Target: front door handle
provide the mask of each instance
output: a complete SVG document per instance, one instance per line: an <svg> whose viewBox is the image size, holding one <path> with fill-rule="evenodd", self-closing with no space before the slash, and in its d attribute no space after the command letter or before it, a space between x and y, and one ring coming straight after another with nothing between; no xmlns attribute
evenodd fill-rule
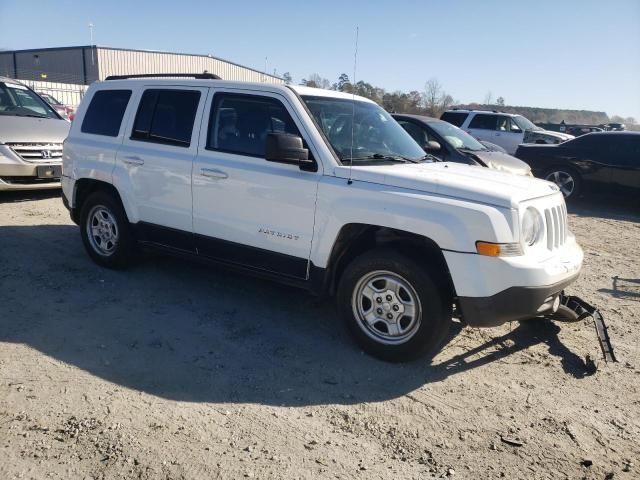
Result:
<svg viewBox="0 0 640 480"><path fill-rule="evenodd" d="M217 179L225 179L229 178L227 173L217 169L203 168L201 168L201 175L205 177Z"/></svg>
<svg viewBox="0 0 640 480"><path fill-rule="evenodd" d="M123 162L127 164L134 165L143 165L145 161L141 158L137 156L123 156Z"/></svg>

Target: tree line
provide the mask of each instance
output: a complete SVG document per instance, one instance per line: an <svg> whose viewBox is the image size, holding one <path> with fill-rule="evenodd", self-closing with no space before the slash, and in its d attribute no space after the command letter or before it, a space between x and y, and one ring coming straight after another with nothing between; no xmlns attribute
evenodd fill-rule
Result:
<svg viewBox="0 0 640 480"><path fill-rule="evenodd" d="M535 123L559 123L563 121L568 124L581 124L596 125L612 122L626 123L627 127L633 129L637 126L636 119L632 117L623 118L615 115L610 118L605 112L597 111L543 108L523 106L506 106L504 97L500 96L494 99L492 92L488 92L481 103L460 104L445 89L437 78L432 78L427 81L422 91L415 90L408 92L397 91L389 92L383 88L374 86L363 80L357 81L354 85L346 73L342 73L335 82L314 73L302 79L300 84L311 87L327 89L356 94L373 100L389 112L417 114L439 118L444 111L453 107L483 110L494 110L523 115ZM282 75L288 85L294 81L288 72Z"/></svg>

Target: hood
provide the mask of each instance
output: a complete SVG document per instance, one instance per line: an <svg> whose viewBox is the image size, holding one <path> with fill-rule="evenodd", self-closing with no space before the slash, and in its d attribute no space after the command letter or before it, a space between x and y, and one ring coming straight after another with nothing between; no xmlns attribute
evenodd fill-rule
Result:
<svg viewBox="0 0 640 480"><path fill-rule="evenodd" d="M476 151L467 153L472 157L476 157L489 168L495 170L506 172L519 175L531 175L531 169L528 164L508 154L495 151ZM464 155L468 152L462 152Z"/></svg>
<svg viewBox="0 0 640 480"><path fill-rule="evenodd" d="M527 130L524 135L523 143L535 143L535 140L553 140L563 142L575 138L575 136L564 133L554 131L542 130Z"/></svg>
<svg viewBox="0 0 640 480"><path fill-rule="evenodd" d="M523 201L558 193L558 187L549 182L531 177L511 174L489 169L484 167L445 162L433 162L435 163L400 164L373 166L353 166L350 177L355 181L360 181L414 190L509 208L515 208ZM349 178L349 166L339 166L334 169L335 176L345 179Z"/></svg>
<svg viewBox="0 0 640 480"><path fill-rule="evenodd" d="M39 143L62 143L67 136L71 124L65 120L46 118L23 117L0 115L0 143L18 143L22 142Z"/></svg>

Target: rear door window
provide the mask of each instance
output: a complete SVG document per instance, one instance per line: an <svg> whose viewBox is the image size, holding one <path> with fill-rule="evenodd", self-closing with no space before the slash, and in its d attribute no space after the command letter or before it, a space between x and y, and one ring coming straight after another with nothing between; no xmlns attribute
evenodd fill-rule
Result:
<svg viewBox="0 0 640 480"><path fill-rule="evenodd" d="M200 99L200 92L192 90L162 89L146 89L141 99L130 139L186 147L190 146L195 117Z"/></svg>
<svg viewBox="0 0 640 480"><path fill-rule="evenodd" d="M496 130L498 122L498 116L489 114L476 114L470 123L468 128L475 129ZM508 117L501 117L504 118L508 120Z"/></svg>
<svg viewBox="0 0 640 480"><path fill-rule="evenodd" d="M458 127L461 127L467 118L468 114L463 112L444 112L440 119L445 121Z"/></svg>
<svg viewBox="0 0 640 480"><path fill-rule="evenodd" d="M101 90L94 93L83 120L81 131L85 133L107 136L117 137L119 133L123 117L131 95L131 90Z"/></svg>

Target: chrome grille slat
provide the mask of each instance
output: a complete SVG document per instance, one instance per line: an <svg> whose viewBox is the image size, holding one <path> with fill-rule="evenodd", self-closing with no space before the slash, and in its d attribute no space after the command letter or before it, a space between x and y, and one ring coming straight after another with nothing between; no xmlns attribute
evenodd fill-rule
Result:
<svg viewBox="0 0 640 480"><path fill-rule="evenodd" d="M20 142L6 144L18 155L26 161L35 163L40 162L48 162L62 158L62 143L42 143ZM44 157L43 152L48 152L48 156Z"/></svg>
<svg viewBox="0 0 640 480"><path fill-rule="evenodd" d="M545 220L547 228L546 230L547 242L547 247L549 250L553 250L553 241L552 226L550 210L546 209L544 213L545 213Z"/></svg>
<svg viewBox="0 0 640 480"><path fill-rule="evenodd" d="M553 220L553 243L555 249L559 246L559 223L557 215L557 211L554 207L551 212Z"/></svg>
<svg viewBox="0 0 640 480"><path fill-rule="evenodd" d="M566 242L568 235L568 216L565 203L544 209L544 215L546 227L547 243L548 250L553 250L559 248Z"/></svg>

